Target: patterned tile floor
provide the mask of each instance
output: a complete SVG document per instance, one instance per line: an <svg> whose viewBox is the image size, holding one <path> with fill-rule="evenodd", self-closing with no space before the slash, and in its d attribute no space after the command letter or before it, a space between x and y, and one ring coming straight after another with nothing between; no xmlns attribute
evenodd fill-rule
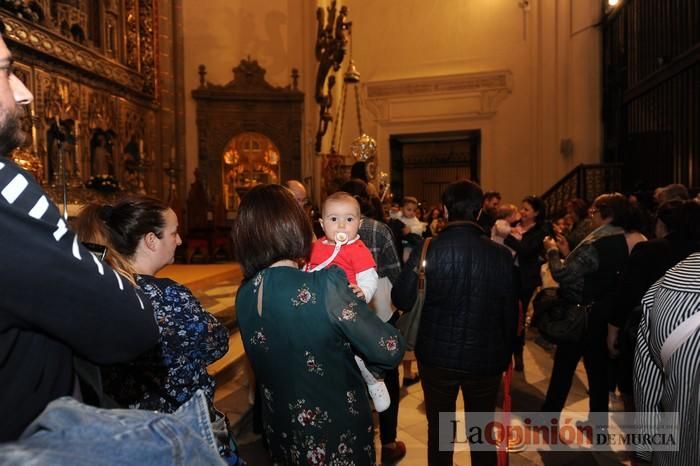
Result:
<svg viewBox="0 0 700 466"><path fill-rule="evenodd" d="M233 298L241 279L240 270L236 264L220 264L216 265L172 265L159 274L171 277L189 286L208 309L223 319L232 329L235 321ZM552 369L552 355L528 337L524 355L525 370L521 373L514 373L511 394L514 411L536 411L542 403ZM249 411L247 381L243 365L239 364L243 351L238 333L234 331L231 338L229 354L211 370L216 373L219 383L216 396L217 407L226 413L234 422ZM420 383L403 389L400 405L398 438L407 444L407 456L399 463L403 466L423 466L427 464L426 455L427 429L422 392ZM525 451L518 453L509 453L509 465L577 466L582 465L626 465L631 464L623 453L605 452L550 452ZM242 456L253 466L264 466L270 464L259 437L251 433L249 423L242 423L244 430L238 434ZM579 364L565 410L573 412L585 412L588 408L586 389L586 377L583 366ZM458 466L470 465L468 452L457 452L453 463ZM619 402L614 408L621 409ZM377 452L379 447L377 436Z"/></svg>

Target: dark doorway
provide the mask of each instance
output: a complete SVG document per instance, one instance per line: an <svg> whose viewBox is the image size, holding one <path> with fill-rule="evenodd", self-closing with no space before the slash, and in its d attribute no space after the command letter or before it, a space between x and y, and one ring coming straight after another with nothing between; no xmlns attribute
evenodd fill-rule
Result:
<svg viewBox="0 0 700 466"><path fill-rule="evenodd" d="M442 192L449 183L461 179L469 179L479 183L481 131L476 130L398 135L391 135L390 140L391 162L391 184L394 198L398 201L405 196L414 196L427 207L439 204Z"/></svg>

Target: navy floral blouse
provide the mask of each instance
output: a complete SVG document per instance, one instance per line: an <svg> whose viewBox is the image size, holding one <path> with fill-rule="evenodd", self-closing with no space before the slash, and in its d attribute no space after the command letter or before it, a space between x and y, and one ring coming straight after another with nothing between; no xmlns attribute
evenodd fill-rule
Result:
<svg viewBox="0 0 700 466"><path fill-rule="evenodd" d="M215 386L214 380L207 372L207 366L222 357L227 352L229 334L227 328L205 310L188 288L171 280L142 275L137 277L137 283L151 300L160 333L159 344L130 363L103 367L102 372L105 392L123 406L171 413L190 398L197 389L202 389L212 403Z"/></svg>
<svg viewBox="0 0 700 466"><path fill-rule="evenodd" d="M367 389L354 359L355 353L363 358L369 370L377 374L394 367L401 361L404 352L403 341L394 327L384 323L370 310L365 302L356 298L349 288L343 271L334 266L311 274L289 267L268 268L243 284L237 294L237 313L243 343L255 372L262 401L263 424L274 464L297 465L369 465L375 463L372 420ZM257 312L258 294L262 289L262 315Z"/></svg>

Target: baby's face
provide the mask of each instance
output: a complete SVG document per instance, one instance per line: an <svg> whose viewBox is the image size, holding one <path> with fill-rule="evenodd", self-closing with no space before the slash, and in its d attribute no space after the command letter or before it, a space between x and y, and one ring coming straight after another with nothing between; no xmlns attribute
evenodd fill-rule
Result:
<svg viewBox="0 0 700 466"><path fill-rule="evenodd" d="M406 203L402 208L402 213L405 218L412 218L416 216L417 205L413 203Z"/></svg>
<svg viewBox="0 0 700 466"><path fill-rule="evenodd" d="M354 202L338 200L328 202L324 205L323 216L320 221L327 239L331 244L339 243L343 243L356 238L360 223L360 215L359 208Z"/></svg>

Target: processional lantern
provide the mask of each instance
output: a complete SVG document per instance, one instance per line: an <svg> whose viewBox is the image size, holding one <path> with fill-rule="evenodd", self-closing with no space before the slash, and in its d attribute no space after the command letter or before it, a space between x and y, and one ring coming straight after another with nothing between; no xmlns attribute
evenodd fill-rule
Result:
<svg viewBox="0 0 700 466"><path fill-rule="evenodd" d="M370 136L366 134L363 130L361 108L361 98L359 90L360 74L356 68L353 60L350 58L350 63L347 71L344 76L344 81L345 85L352 85L354 88L356 107L356 111L360 136L354 139L350 146L351 153L356 160L361 161L367 161L376 156L376 141Z"/></svg>
<svg viewBox="0 0 700 466"><path fill-rule="evenodd" d="M359 134L350 144L350 154L356 161L367 162L366 171L369 179L373 179L375 175L376 141L364 132L362 122L360 89L359 91L360 74L352 57L352 42L350 41L350 55L348 65L340 81L335 75L342 67L351 33L352 22L347 21L348 9L344 5L337 11L337 1L333 0L326 9L319 7L317 11L318 30L317 31L316 56L319 63L316 79L315 99L319 106L319 127L316 135L315 150L323 158L324 164L323 172L324 184L329 193L348 178L352 163L347 161L350 157L340 153L346 108L348 87L354 87L355 105ZM330 124L333 128L329 153L322 153L322 142ZM342 87L340 91L341 98L334 108L333 89L338 81Z"/></svg>

